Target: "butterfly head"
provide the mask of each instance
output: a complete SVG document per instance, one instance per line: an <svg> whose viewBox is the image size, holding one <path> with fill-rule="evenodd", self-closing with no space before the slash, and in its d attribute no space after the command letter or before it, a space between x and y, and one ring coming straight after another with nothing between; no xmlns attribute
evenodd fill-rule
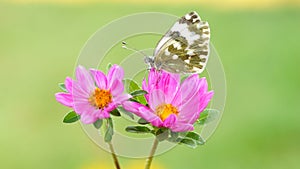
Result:
<svg viewBox="0 0 300 169"><path fill-rule="evenodd" d="M145 63L149 65L149 68L155 68L156 70L160 70L162 65L162 63L156 60L155 62L155 57L153 56L146 56L144 59Z"/></svg>

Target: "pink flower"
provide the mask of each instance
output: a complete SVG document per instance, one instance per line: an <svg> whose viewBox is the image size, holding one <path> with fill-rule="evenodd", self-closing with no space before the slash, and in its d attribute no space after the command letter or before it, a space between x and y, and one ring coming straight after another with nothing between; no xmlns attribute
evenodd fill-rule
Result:
<svg viewBox="0 0 300 169"><path fill-rule="evenodd" d="M145 79L142 86L148 93L146 97L149 107L135 102L127 101L123 102L123 106L126 110L131 112L143 118L149 122L154 126L159 127L165 127L170 129L175 132L179 132L190 131L194 129L193 125L199 117L201 112L205 109L211 99L213 95L213 91L208 91L208 86L207 82L205 78L201 78L196 74L189 76L180 86L180 76L177 74L171 74L164 71L158 72L156 70L152 69L149 74L148 79L148 84Z"/></svg>
<svg viewBox="0 0 300 169"><path fill-rule="evenodd" d="M67 77L65 83L67 93L58 93L55 95L57 101L66 106L70 107L75 110L77 114L81 115L81 121L86 124L93 123L99 119L108 118L111 116L108 114L124 101L129 99L131 96L128 94L123 94L124 88L122 81L123 80L124 72L122 68L114 64L110 69L107 76L102 72L91 68L89 72L83 66L78 66L76 70L76 80L72 80L71 78Z"/></svg>

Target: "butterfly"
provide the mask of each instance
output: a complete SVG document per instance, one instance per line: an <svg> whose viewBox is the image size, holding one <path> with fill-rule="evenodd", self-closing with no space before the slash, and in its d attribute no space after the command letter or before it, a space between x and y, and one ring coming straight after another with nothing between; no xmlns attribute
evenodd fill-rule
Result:
<svg viewBox="0 0 300 169"><path fill-rule="evenodd" d="M209 49L210 35L210 30L208 22L202 21L197 13L194 11L187 14L180 18L160 40L157 45L154 52L154 56L146 56L145 61L150 67L158 70L162 69L171 73L182 73L186 74L193 73L202 73L206 65L208 60L210 48Z"/></svg>

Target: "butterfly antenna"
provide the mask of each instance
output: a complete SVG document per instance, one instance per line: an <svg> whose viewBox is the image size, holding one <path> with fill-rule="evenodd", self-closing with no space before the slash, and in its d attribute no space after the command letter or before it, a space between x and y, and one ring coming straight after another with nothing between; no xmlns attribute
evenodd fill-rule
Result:
<svg viewBox="0 0 300 169"><path fill-rule="evenodd" d="M122 48L136 52L137 52L146 57L147 57L149 56L145 53L139 50L137 50L137 49L130 46L128 46L128 44L124 41L122 41Z"/></svg>

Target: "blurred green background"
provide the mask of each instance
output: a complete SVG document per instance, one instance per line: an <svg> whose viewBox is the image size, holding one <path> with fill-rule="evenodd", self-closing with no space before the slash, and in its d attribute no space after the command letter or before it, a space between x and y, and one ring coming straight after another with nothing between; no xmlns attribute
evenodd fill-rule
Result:
<svg viewBox="0 0 300 169"><path fill-rule="evenodd" d="M62 123L62 118L68 109L57 103L54 98L54 93L59 91L57 83L62 82L66 76L72 76L78 54L89 37L102 26L122 16L138 12L164 12L180 16L190 11L195 10L206 20L210 23L213 43L218 51L224 66L227 80L227 98L225 111L221 122L218 128L207 144L194 150L183 146L179 146L167 153L156 157L154 161L154 168L177 169L187 168L226 169L279 169L283 168L294 169L300 168L300 122L299 91L300 81L299 76L300 50L299 46L300 10L298 1L273 1L269 1L237 3L233 0L222 4L220 0L213 3L193 3L174 1L159 3L155 2L146 4L133 2L127 3L81 3L77 0L75 4L69 3L57 3L53 1L42 3L35 2L27 3L20 0L12 3L8 1L0 2L0 75L1 79L0 112L0 128L1 132L0 143L0 168L11 169L51 169L55 168L68 169L108 169L112 165L110 155L92 143L82 130L79 124L67 125ZM126 168L142 168L142 160L120 158Z"/></svg>

